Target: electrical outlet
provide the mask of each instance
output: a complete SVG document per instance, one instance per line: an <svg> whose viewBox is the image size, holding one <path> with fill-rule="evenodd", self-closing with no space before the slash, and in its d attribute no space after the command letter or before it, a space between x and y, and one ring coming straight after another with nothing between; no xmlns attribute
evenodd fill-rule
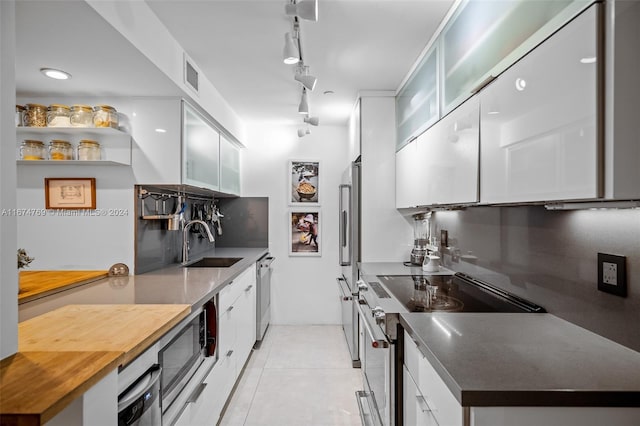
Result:
<svg viewBox="0 0 640 426"><path fill-rule="evenodd" d="M602 253L597 253L598 265L598 290L624 297L627 295L626 280L626 257Z"/></svg>

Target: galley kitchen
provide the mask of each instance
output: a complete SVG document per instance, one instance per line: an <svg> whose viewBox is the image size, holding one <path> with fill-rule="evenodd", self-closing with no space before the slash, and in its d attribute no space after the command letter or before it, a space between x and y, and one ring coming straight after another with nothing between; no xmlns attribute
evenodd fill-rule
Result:
<svg viewBox="0 0 640 426"><path fill-rule="evenodd" d="M308 425L439 426L635 425L640 424L640 313L640 145L637 127L640 3L626 0L215 0L1 0L0 15L0 425Z"/></svg>

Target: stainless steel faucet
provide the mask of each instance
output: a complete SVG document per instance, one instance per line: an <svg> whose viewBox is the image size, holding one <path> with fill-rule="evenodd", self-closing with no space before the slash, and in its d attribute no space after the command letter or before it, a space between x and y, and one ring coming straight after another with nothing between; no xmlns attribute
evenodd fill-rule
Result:
<svg viewBox="0 0 640 426"><path fill-rule="evenodd" d="M184 265L188 263L188 254L189 248L188 241L188 237L187 233L190 226L197 223L203 225L207 234L208 238L210 242L214 242L215 240L213 235L207 223L201 220L191 220L186 223L183 228L183 236L182 259L182 264Z"/></svg>

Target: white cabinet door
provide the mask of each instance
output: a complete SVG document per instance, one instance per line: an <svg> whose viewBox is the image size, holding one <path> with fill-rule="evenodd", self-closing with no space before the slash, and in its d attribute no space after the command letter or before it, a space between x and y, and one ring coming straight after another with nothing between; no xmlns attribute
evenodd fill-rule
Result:
<svg viewBox="0 0 640 426"><path fill-rule="evenodd" d="M418 204L418 195L416 191L418 191L423 180L422 178L423 168L419 165L418 150L418 141L420 137L402 148L401 150L396 153L395 166L396 184L396 208L401 208L416 207Z"/></svg>
<svg viewBox="0 0 640 426"><path fill-rule="evenodd" d="M597 61L603 60L598 56L596 14L598 5L594 5L504 73L481 92L481 203L526 202L595 198L599 196L600 176L598 152L600 144L598 133Z"/></svg>
<svg viewBox="0 0 640 426"><path fill-rule="evenodd" d="M433 416L431 411L422 395L418 389L412 377L405 366L403 368L403 426L414 426L418 425L423 426L438 426L438 424Z"/></svg>
<svg viewBox="0 0 640 426"><path fill-rule="evenodd" d="M220 136L220 191L229 194L240 195L240 150L229 140L222 134Z"/></svg>
<svg viewBox="0 0 640 426"><path fill-rule="evenodd" d="M219 190L220 183L219 160L219 132L194 109L187 104L183 102L184 110L183 120L184 126L183 133L183 183L213 190Z"/></svg>
<svg viewBox="0 0 640 426"><path fill-rule="evenodd" d="M479 103L477 97L473 97L426 131L417 141L418 161L417 167L421 170L420 181L414 191L418 196L417 205L456 204L465 204L478 202L479 133Z"/></svg>
<svg viewBox="0 0 640 426"><path fill-rule="evenodd" d="M233 366L230 365L230 358L225 356L221 356L218 361L203 382L203 390L196 400L189 406L189 420L188 424L191 426L211 426L216 425L223 408L235 382Z"/></svg>
<svg viewBox="0 0 640 426"><path fill-rule="evenodd" d="M235 303L237 307L237 333L236 337L237 357L237 374L240 374L243 367L250 354L256 339L256 286L255 281L243 282L244 290Z"/></svg>

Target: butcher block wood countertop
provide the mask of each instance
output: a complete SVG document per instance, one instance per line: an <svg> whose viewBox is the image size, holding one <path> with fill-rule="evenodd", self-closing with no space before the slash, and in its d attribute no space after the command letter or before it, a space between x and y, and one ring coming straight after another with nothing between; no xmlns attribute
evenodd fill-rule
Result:
<svg viewBox="0 0 640 426"><path fill-rule="evenodd" d="M192 312L189 304L171 305L154 305L132 304L128 305L68 305L18 324L18 353L1 361L0 368L0 425L44 424L106 375L120 366L124 367Z"/></svg>
<svg viewBox="0 0 640 426"><path fill-rule="evenodd" d="M68 270L49 270L45 271L20 271L19 276L19 285L20 291L18 297L18 302L22 303L66 289L101 279L108 276L108 271L104 270L78 270L74 271Z"/></svg>

